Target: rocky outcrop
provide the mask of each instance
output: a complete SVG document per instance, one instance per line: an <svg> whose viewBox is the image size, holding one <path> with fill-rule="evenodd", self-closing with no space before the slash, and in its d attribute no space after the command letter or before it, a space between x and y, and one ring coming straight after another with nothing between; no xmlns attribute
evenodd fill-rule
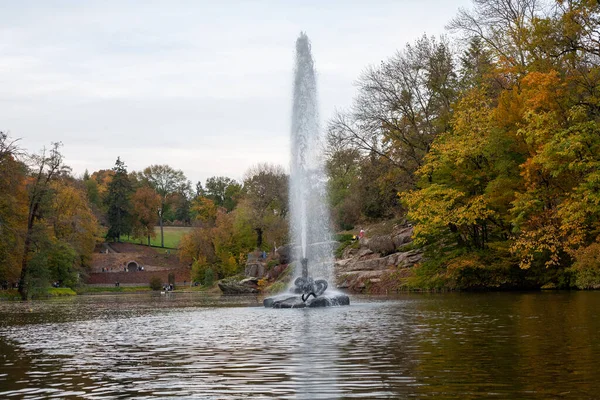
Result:
<svg viewBox="0 0 600 400"><path fill-rule="evenodd" d="M411 242L412 240L413 229L410 225L397 230L391 236L394 245L398 250L403 245Z"/></svg>
<svg viewBox="0 0 600 400"><path fill-rule="evenodd" d="M266 263L258 261L250 261L250 260L246 263L245 270L245 276L247 277L262 278L265 276L266 272Z"/></svg>
<svg viewBox="0 0 600 400"><path fill-rule="evenodd" d="M240 280L233 278L227 278L219 281L218 284L219 287L224 294L251 294L259 292L258 287L258 278L251 277Z"/></svg>
<svg viewBox="0 0 600 400"><path fill-rule="evenodd" d="M360 248L346 248L342 255L342 259L336 261L335 266L336 279L338 288L360 291L368 288L377 292L377 286L381 285L382 277L392 272L398 272L402 274L402 269L408 270L422 260L423 255L421 249L401 251L404 246L411 242L413 227L398 227L391 234L360 239Z"/></svg>
<svg viewBox="0 0 600 400"><path fill-rule="evenodd" d="M291 260L291 250L292 250L290 245L284 245L279 247L275 250L279 258L279 264L288 264Z"/></svg>
<svg viewBox="0 0 600 400"><path fill-rule="evenodd" d="M383 235L377 236L371 238L366 241L366 247L374 253L377 253L381 255L387 255L392 253L396 250L396 246L395 246L391 235Z"/></svg>
<svg viewBox="0 0 600 400"><path fill-rule="evenodd" d="M279 264L281 265L277 265L272 268L267 272L265 278L271 280L275 280L279 278L286 270L287 269L289 264Z"/></svg>

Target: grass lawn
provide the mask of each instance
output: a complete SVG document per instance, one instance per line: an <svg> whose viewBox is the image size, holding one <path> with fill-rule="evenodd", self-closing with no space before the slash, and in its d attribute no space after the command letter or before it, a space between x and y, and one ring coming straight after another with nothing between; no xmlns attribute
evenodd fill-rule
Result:
<svg viewBox="0 0 600 400"><path fill-rule="evenodd" d="M144 286L124 287L119 286L119 287L110 286L102 287L95 287L85 286L77 288L77 294L87 294L110 293L123 293L142 292L151 291L150 287L148 285Z"/></svg>
<svg viewBox="0 0 600 400"><path fill-rule="evenodd" d="M48 288L46 293L41 296L41 298L57 297L70 296L74 296L78 293L69 288ZM0 300L4 299L9 300L21 300L20 295L16 289L11 289L9 290L4 290L0 291Z"/></svg>
<svg viewBox="0 0 600 400"><path fill-rule="evenodd" d="M163 227L164 235L164 243L165 247L173 248L177 248L181 239L183 235L188 233L194 228L188 227L170 227ZM153 238L151 238L151 246L161 246L160 227L156 226L155 229L156 236ZM146 245L148 240L145 238L141 239L125 238L122 237L122 241L135 244L139 244Z"/></svg>
<svg viewBox="0 0 600 400"><path fill-rule="evenodd" d="M0 293L0 300L20 300L20 295L16 289L10 289L8 290L1 290Z"/></svg>
<svg viewBox="0 0 600 400"><path fill-rule="evenodd" d="M48 296L51 297L74 296L78 294L70 288L49 288L48 291Z"/></svg>

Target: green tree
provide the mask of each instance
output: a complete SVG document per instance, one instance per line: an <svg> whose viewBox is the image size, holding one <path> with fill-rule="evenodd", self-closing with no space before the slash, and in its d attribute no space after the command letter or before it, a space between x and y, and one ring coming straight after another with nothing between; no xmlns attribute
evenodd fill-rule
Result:
<svg viewBox="0 0 600 400"><path fill-rule="evenodd" d="M108 208L107 215L109 226L107 237L120 242L121 235L130 233L132 228L132 208L130 199L132 192L132 187L127 173L126 166L119 156L113 169L114 174L108 185L107 194L105 199L105 203Z"/></svg>
<svg viewBox="0 0 600 400"><path fill-rule="evenodd" d="M172 196L170 201L171 205L174 210L174 219L183 223L187 225L191 225L191 211L192 201L193 195L190 181L187 181L178 187L176 192Z"/></svg>
<svg viewBox="0 0 600 400"><path fill-rule="evenodd" d="M243 189L245 194L244 199L251 213L252 219L252 223L257 236L257 248L263 247L263 235L267 231L280 233L275 237L266 237L269 248L271 243L283 240L280 236L281 232L277 227L285 224L285 220L288 210L288 177L282 166L267 164L258 164L247 171L245 175Z"/></svg>
<svg viewBox="0 0 600 400"><path fill-rule="evenodd" d="M356 149L351 147L347 148L339 146L336 142L329 142L327 149L326 170L328 178L328 185L329 201L332 211L333 220L338 227L344 230L352 229L361 217L361 211L362 199L359 194L361 171L360 167L361 159L361 153Z"/></svg>
<svg viewBox="0 0 600 400"><path fill-rule="evenodd" d="M221 176L216 176L207 179L204 190L205 196L213 201L218 207L223 207L228 211L232 211L236 206L242 187L238 182L230 178Z"/></svg>
<svg viewBox="0 0 600 400"><path fill-rule="evenodd" d="M143 170L142 175L143 177L149 184L161 197L161 203L158 212L158 216L161 234L161 247L164 247L164 242L163 221L168 203L168 199L172 194L176 193L179 188L187 183L187 180L184 174L181 170L176 170L168 165L151 165Z"/></svg>

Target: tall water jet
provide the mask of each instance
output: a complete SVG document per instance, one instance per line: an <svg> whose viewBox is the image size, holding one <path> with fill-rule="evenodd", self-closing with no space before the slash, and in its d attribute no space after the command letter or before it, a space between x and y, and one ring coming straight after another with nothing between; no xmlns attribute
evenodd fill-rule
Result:
<svg viewBox="0 0 600 400"><path fill-rule="evenodd" d="M291 131L290 212L290 237L293 249L292 254L295 267L294 285L290 290L297 295L288 294L266 299L263 304L268 307L284 307L325 306L349 304L348 296L328 290L328 282L333 282L333 268L334 260L333 251L335 246L330 229L327 202L326 180L320 136L316 78L310 42L306 34L302 32L296 42L296 59L295 63Z"/></svg>

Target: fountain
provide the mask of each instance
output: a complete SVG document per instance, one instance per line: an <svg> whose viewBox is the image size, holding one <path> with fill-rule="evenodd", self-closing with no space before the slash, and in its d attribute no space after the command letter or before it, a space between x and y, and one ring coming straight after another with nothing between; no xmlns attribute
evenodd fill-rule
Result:
<svg viewBox="0 0 600 400"><path fill-rule="evenodd" d="M294 84L291 137L290 212L291 240L294 245L292 255L296 267L294 285L288 293L265 299L264 303L265 307L283 308L318 307L340 305L349 305L349 299L347 295L328 289L328 282L333 280L334 249L336 244L332 239L330 228L326 197L326 180L324 171L320 135L315 73L309 38L302 32L296 42L296 62L294 74Z"/></svg>

